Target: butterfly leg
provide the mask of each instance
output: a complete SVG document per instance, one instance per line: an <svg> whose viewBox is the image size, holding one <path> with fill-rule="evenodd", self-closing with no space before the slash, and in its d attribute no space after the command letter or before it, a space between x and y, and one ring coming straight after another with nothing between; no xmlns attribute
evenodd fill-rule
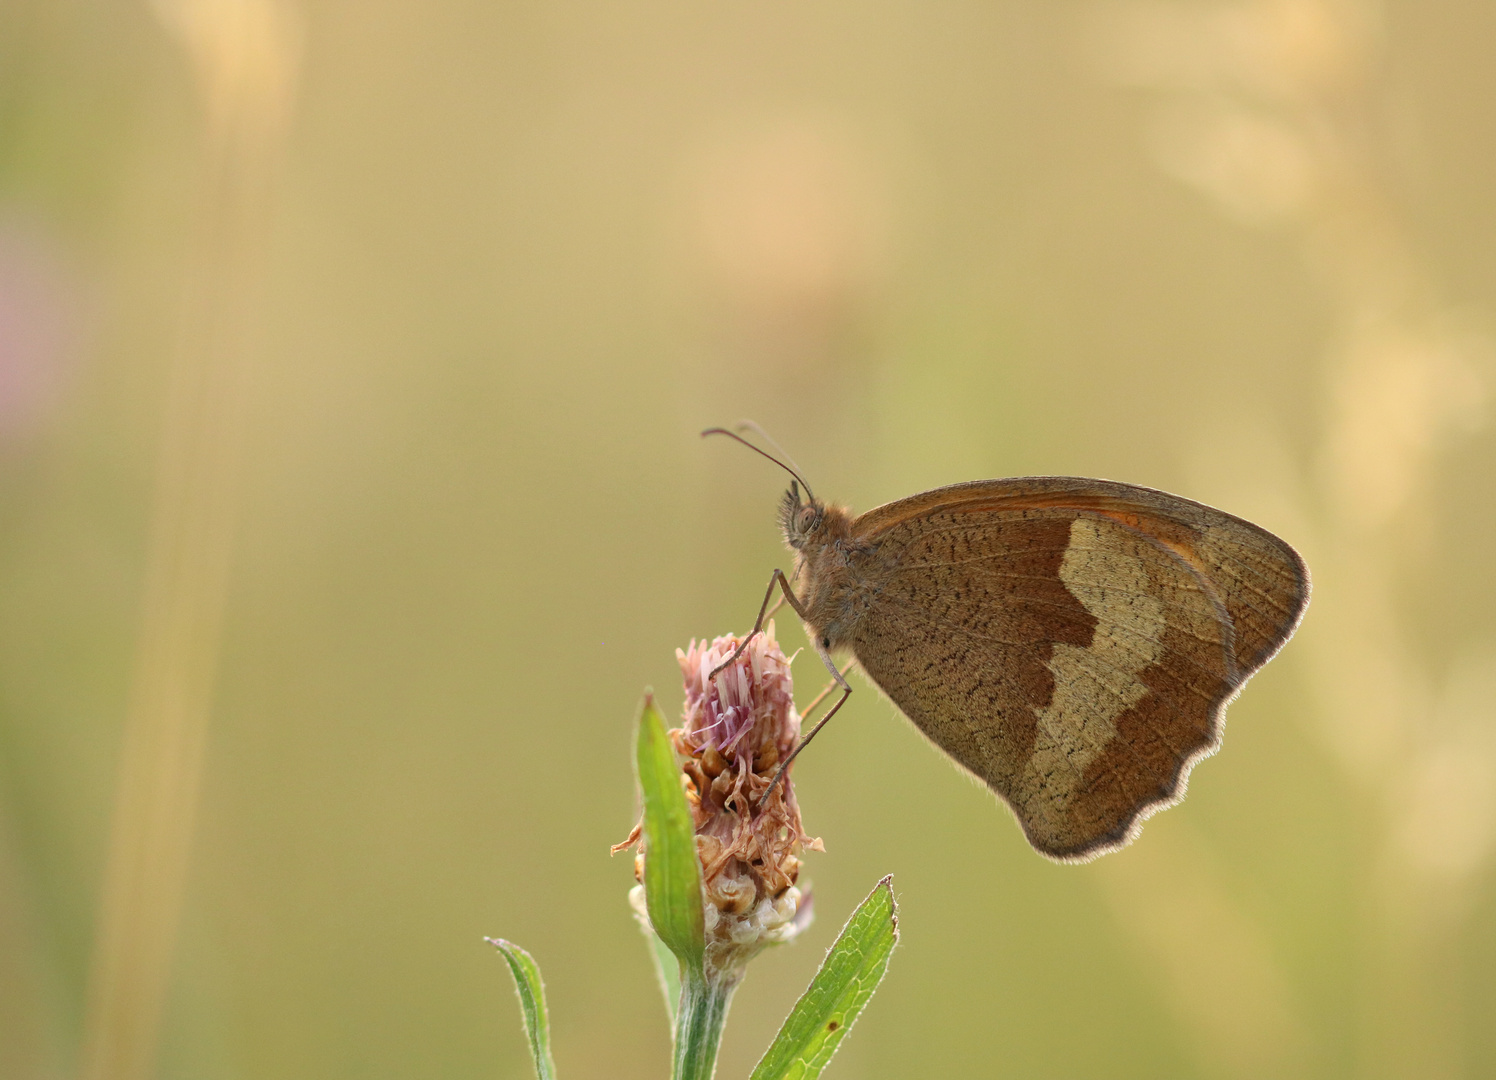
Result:
<svg viewBox="0 0 1496 1080"><path fill-rule="evenodd" d="M833 679L825 685L822 689L801 712L802 719L807 719L821 704L841 683L837 680ZM855 657L842 674L848 673L856 662Z"/></svg>
<svg viewBox="0 0 1496 1080"><path fill-rule="evenodd" d="M837 667L825 645L820 641L813 640L812 642L818 655L821 659L833 678L835 684L841 687L845 693L851 693L851 687L846 681L843 674Z"/></svg>
<svg viewBox="0 0 1496 1080"><path fill-rule="evenodd" d="M795 596L788 580L780 569L776 568L773 572L762 604L753 628L729 657L710 672L708 679L713 678L723 670L737 660L755 636L761 632L766 618L769 613L769 603L777 586L783 590L783 597L801 617L805 619L805 612L799 601ZM841 685L845 686L834 666L830 669Z"/></svg>
<svg viewBox="0 0 1496 1080"><path fill-rule="evenodd" d="M842 688L842 695L832 707L803 738L781 765L769 787L756 805L761 806L779 783L790 764L840 709L852 693L852 688L836 665L823 641L813 639L812 644L833 678L833 685ZM782 573L776 570L776 580L783 583L784 595L804 620L805 614L790 589ZM855 658L849 663L847 671L856 662ZM772 595L774 581L771 582L769 595Z"/></svg>
<svg viewBox="0 0 1496 1080"><path fill-rule="evenodd" d="M804 736L800 742L780 766L769 786L759 800L756 809L763 806L769 796L779 784L789 766L798 755L839 710L852 693L852 689L833 665L832 670L836 677L836 685L840 685L843 691L841 696L824 717L817 722L808 734Z"/></svg>

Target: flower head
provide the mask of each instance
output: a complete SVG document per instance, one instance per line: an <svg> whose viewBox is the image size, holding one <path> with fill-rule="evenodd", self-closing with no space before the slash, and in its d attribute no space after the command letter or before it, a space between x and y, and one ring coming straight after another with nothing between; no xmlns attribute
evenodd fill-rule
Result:
<svg viewBox="0 0 1496 1080"><path fill-rule="evenodd" d="M686 688L683 724L669 734L683 764L702 874L708 971L718 978L737 979L745 963L766 946L792 939L810 920L810 898L797 887L803 849L824 850L820 840L806 837L789 773L774 785L779 766L798 744L801 720L794 706L789 661L777 643L771 622L732 663L712 677L743 642L731 634L676 651ZM642 850L635 860L642 881Z"/></svg>

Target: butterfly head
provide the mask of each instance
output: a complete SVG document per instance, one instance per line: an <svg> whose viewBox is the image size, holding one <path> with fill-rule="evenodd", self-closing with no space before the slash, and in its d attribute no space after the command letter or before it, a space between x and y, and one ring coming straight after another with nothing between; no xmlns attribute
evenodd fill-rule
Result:
<svg viewBox="0 0 1496 1080"><path fill-rule="evenodd" d="M825 505L816 499L807 490L807 498L802 501L798 483L792 482L781 503L780 514L780 524L786 543L797 552L816 542L818 532L822 532L826 523L827 511Z"/></svg>

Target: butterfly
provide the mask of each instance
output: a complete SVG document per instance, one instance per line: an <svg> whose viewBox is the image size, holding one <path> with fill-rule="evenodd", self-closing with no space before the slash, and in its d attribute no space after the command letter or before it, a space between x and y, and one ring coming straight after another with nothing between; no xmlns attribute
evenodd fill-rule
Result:
<svg viewBox="0 0 1496 1080"><path fill-rule="evenodd" d="M1308 569L1293 547L1258 525L1197 502L1146 487L1081 477L1028 477L977 481L929 490L860 514L817 500L799 474L771 456L795 478L781 503L779 521L786 545L795 553L794 584L776 568L754 632L759 631L776 586L801 618L813 645L844 690L838 708L852 691L832 657L850 652L863 672L933 744L990 788L1013 812L1033 848L1054 860L1085 861L1128 844L1147 816L1182 799L1191 767L1220 746L1225 709L1249 678L1285 644L1302 619L1310 593ZM833 707L801 743L802 748L837 709Z"/></svg>

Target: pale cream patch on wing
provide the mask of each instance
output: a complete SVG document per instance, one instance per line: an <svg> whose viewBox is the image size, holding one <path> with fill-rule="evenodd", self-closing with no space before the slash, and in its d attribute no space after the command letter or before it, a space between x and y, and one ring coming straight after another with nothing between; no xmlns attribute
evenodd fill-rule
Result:
<svg viewBox="0 0 1496 1080"><path fill-rule="evenodd" d="M1115 722L1148 692L1137 676L1160 657L1166 622L1163 599L1136 554L1138 538L1089 518L1075 519L1059 573L1066 587L1098 621L1090 646L1057 644L1048 665L1055 679L1051 702L1037 713L1037 734L1033 752L1018 788L1034 815L1056 823L1077 790L1086 767L1100 756L1117 733Z"/></svg>

